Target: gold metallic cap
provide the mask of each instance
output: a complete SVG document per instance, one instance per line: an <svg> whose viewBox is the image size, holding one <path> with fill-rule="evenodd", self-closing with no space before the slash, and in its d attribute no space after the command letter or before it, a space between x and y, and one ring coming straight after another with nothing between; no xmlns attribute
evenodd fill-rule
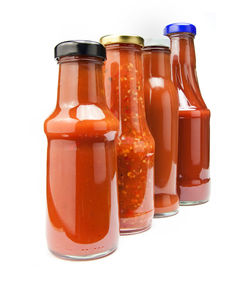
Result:
<svg viewBox="0 0 250 282"><path fill-rule="evenodd" d="M123 35L107 35L100 38L100 43L104 45L105 46L111 44L119 43L134 44L142 46L144 45L144 40L143 38L139 36Z"/></svg>

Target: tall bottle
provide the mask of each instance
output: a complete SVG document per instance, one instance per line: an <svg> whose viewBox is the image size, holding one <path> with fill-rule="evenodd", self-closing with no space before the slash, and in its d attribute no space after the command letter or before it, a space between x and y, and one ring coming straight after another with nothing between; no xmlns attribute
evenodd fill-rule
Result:
<svg viewBox="0 0 250 282"><path fill-rule="evenodd" d="M145 115L143 84L142 55L143 38L136 36L111 36L101 37L101 43L105 45L107 53L107 60L105 64L105 88L107 99L107 103L111 110L119 120L120 124L119 129L117 146L118 162L118 186L120 221L120 230L121 234L129 234L141 232L147 230L151 225L152 218L154 213L153 193L154 167L154 140L148 128Z"/></svg>
<svg viewBox="0 0 250 282"><path fill-rule="evenodd" d="M209 161L210 135L210 112L205 103L201 95L196 72L196 62L194 42L194 38L196 34L196 30L195 25L183 23L178 23L165 26L164 34L169 36L171 44L171 57L172 79L178 90L179 98L179 140L178 175L177 182L180 201L180 205L188 205L205 203L209 200L210 186Z"/></svg>
<svg viewBox="0 0 250 282"><path fill-rule="evenodd" d="M57 104L53 113L45 122L45 132L48 138L47 169L47 236L48 246L51 252L60 257L79 260L92 259L104 256L114 251L117 247L119 232L118 201L117 194L117 171L115 141L119 124L117 120L107 107L105 99L102 68L106 56L105 49L100 43L89 41L69 41L58 44L55 48L55 56L59 64L59 74Z"/></svg>
<svg viewBox="0 0 250 282"><path fill-rule="evenodd" d="M176 186L177 172L178 148L178 93L171 79L170 58L169 39L165 37L163 38L153 39L145 41L143 52L144 74L144 87L146 111L146 115L149 127L155 141L155 173L154 196L155 217L163 217L173 215L178 212L179 202Z"/></svg>

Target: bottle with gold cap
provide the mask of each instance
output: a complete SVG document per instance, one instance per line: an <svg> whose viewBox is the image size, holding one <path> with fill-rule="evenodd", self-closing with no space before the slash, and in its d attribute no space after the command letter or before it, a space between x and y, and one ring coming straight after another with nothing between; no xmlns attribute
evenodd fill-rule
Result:
<svg viewBox="0 0 250 282"><path fill-rule="evenodd" d="M119 197L120 229L121 234L130 234L142 232L150 228L154 212L154 202L153 198L154 180L154 151L155 149L154 140L150 132L146 121L144 101L142 59L142 48L144 41L140 36L110 35L101 37L100 42L106 47L107 59L105 66L105 87L107 103L109 107L119 120L120 125L117 142L118 174L118 193Z"/></svg>

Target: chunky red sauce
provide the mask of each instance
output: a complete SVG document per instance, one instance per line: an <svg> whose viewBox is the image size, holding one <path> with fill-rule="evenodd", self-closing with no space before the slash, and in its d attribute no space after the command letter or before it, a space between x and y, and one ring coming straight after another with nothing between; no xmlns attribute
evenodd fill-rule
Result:
<svg viewBox="0 0 250 282"><path fill-rule="evenodd" d="M144 74L144 83L145 95L146 113L148 124L155 141L155 175L154 196L155 216L159 217L172 215L178 212L179 201L176 188L177 169L178 149L178 95L176 89L171 80L170 67L170 51L168 47L154 46L149 47L145 47L143 52Z"/></svg>
<svg viewBox="0 0 250 282"><path fill-rule="evenodd" d="M179 147L178 170L178 176L177 183L181 204L196 204L208 201L209 197L210 189L209 160L210 128L210 112L203 100L199 87L196 71L196 64L194 44L194 35L187 33L175 33L169 35L171 42L171 58L172 74L174 83L178 89L179 97Z"/></svg>
<svg viewBox="0 0 250 282"><path fill-rule="evenodd" d="M62 57L59 61L59 79L58 96L56 108L52 115L45 122L45 130L48 140L47 171L47 204L48 208L47 235L49 249L59 256L78 259L83 258L93 258L109 253L117 247L119 232L117 189L117 170L115 144L115 138L118 128L118 122L106 105L102 76L102 60L91 57L70 57Z"/></svg>
<svg viewBox="0 0 250 282"><path fill-rule="evenodd" d="M150 227L154 211L153 196L153 182L154 152L154 141L151 135L146 122L144 102L143 81L141 49L139 45L121 43L123 44L111 44L106 46L107 54L107 60L105 64L105 89L107 97L107 103L111 110L118 118L120 122L120 129L118 135L117 147L118 161L118 187L119 199L120 221L120 229L121 233L133 233L145 230Z"/></svg>

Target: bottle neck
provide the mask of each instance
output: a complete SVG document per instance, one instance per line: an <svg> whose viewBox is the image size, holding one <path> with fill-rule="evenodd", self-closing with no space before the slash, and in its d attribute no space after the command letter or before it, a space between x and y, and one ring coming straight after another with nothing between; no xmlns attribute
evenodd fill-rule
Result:
<svg viewBox="0 0 250 282"><path fill-rule="evenodd" d="M142 52L140 46L131 44L113 44L106 47L107 52L106 73L105 72L108 104L111 110L120 121L120 131L122 132L133 129L137 131L142 131L146 122L144 100L142 64Z"/></svg>
<svg viewBox="0 0 250 282"><path fill-rule="evenodd" d="M174 64L178 63L179 64L185 65L189 67L195 68L196 66L196 60L194 42L194 35L187 33L174 33L176 34L171 34L169 35L171 44L171 63Z"/></svg>
<svg viewBox="0 0 250 282"><path fill-rule="evenodd" d="M166 79L171 79L170 58L170 51L168 47L164 47L156 46L154 47L145 47L143 51L143 59L144 75L145 79L149 78L150 77L160 77Z"/></svg>
<svg viewBox="0 0 250 282"><path fill-rule="evenodd" d="M102 69L103 62L101 59L93 57L81 57L67 56L69 57L64 57L59 60L59 69L58 92L58 96L57 103L60 108L72 108L78 105L85 104L105 104L105 98L103 82Z"/></svg>
<svg viewBox="0 0 250 282"><path fill-rule="evenodd" d="M201 95L196 70L196 60L194 42L194 35L187 33L176 33L174 34L170 34L171 54L170 58L171 66L171 72L172 80L179 91L179 110L193 110L203 108L207 108Z"/></svg>

